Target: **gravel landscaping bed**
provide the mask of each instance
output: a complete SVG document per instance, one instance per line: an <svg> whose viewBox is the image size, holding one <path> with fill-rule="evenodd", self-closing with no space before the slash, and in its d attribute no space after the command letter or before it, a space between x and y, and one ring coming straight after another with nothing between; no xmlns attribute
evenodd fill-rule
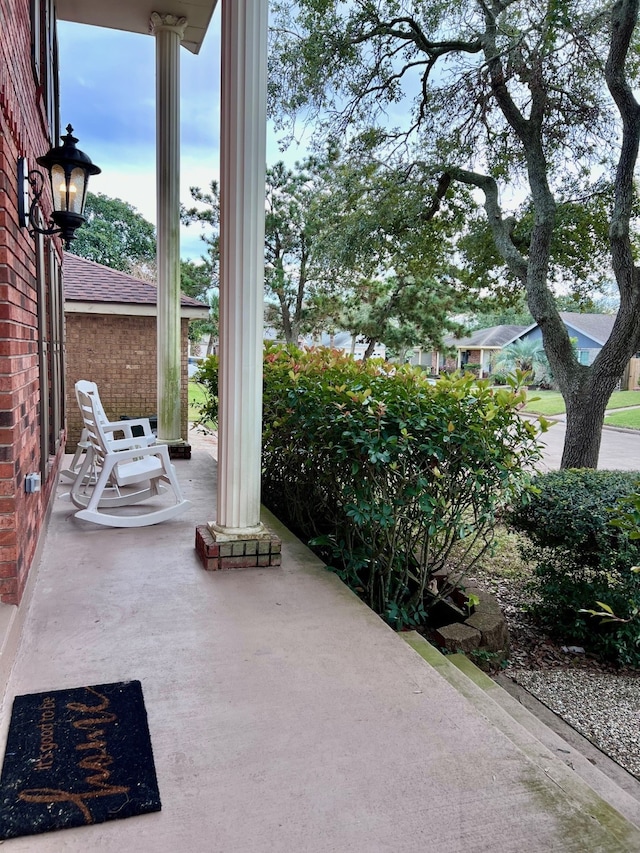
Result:
<svg viewBox="0 0 640 853"><path fill-rule="evenodd" d="M592 672L584 668L517 670L511 673L514 680L632 774L640 779L640 681L638 675Z"/></svg>
<svg viewBox="0 0 640 853"><path fill-rule="evenodd" d="M526 609L531 597L527 589L528 568L521 564L514 566L513 556L492 568L490 558L484 567L476 570L473 577L466 580L467 586L478 586L495 595L507 619L511 645L510 659L501 672L516 682L629 772L640 779L640 671L618 668L550 638L533 622Z"/></svg>

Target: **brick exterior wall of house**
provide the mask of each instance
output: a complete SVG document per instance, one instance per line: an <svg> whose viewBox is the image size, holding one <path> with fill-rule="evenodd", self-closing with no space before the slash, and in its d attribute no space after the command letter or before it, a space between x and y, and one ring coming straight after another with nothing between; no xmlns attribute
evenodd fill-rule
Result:
<svg viewBox="0 0 640 853"><path fill-rule="evenodd" d="M131 417L157 416L156 318L147 316L101 315L71 312L66 315L66 373L68 452L74 452L81 433L82 424L74 390L75 381L85 379L96 383L107 415L112 420L119 420L124 415ZM183 439L187 440L188 418L187 358L188 352L188 319L181 320L181 361L182 369L181 430Z"/></svg>
<svg viewBox="0 0 640 853"><path fill-rule="evenodd" d="M29 0L0 0L0 18L3 30L0 46L0 601L11 604L19 603L46 519L59 468L62 444L45 459L41 459L40 402L48 405L48 380L40 374L35 240L18 222L17 159L25 156L30 168L36 167L35 158L45 153L51 145L44 101L42 79L37 83L31 56L31 24ZM29 473L43 473L42 491L25 494L25 476ZM61 258L60 243L55 239L55 257L59 264ZM45 193L43 207L46 215L50 209Z"/></svg>

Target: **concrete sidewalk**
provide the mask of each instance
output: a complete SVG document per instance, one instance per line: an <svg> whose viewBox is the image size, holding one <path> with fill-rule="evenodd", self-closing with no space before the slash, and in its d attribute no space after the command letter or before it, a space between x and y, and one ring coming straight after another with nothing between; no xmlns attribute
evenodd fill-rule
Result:
<svg viewBox="0 0 640 853"><path fill-rule="evenodd" d="M480 698L443 675L441 665L394 633L267 513L264 521L283 538L283 567L208 574L199 566L194 549L195 526L212 518L215 495L215 464L206 441L194 437L193 459L175 463L193 509L181 518L147 529L106 529L75 520L70 504L57 499L38 575L30 599L2 710L1 740L4 744L13 697L17 694L131 679L142 680L163 806L160 813L8 841L6 851L107 851L113 853L358 853L592 853L640 850L640 831L603 800L553 752L517 721L496 725L496 702L486 690ZM621 809L637 824L640 820L637 803L620 800Z"/></svg>

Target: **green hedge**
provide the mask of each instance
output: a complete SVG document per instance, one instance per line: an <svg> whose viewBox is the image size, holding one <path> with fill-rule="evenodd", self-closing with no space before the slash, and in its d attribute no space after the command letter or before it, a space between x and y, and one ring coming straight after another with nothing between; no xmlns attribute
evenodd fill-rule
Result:
<svg viewBox="0 0 640 853"><path fill-rule="evenodd" d="M423 622L434 597L434 573L454 567L457 579L463 576L491 544L496 519L508 503L519 500L528 477L522 471L541 456L536 438L540 427L518 417L517 411L524 401L524 392L513 386L496 390L468 375L449 378L430 385L422 371L375 362L361 363L330 350L305 351L271 346L264 356L263 501L295 532L318 549L327 563L377 612L396 628Z"/></svg>
<svg viewBox="0 0 640 853"><path fill-rule="evenodd" d="M630 536L634 526L619 520L640 486L640 478L637 473L583 469L552 472L539 475L533 482L536 493L528 504L511 513L510 523L513 528L528 535L528 543L523 549L523 556L534 564L535 578L532 587L532 612L551 634L571 644L583 645L597 653L624 664L640 665L640 636L635 612L640 605L640 577L632 569L640 560L640 542ZM616 616L616 620L603 620L584 611L603 609L597 603L604 603Z"/></svg>
<svg viewBox="0 0 640 853"><path fill-rule="evenodd" d="M496 520L508 505L524 497L528 477L523 471L541 456L537 438L540 427L516 415L526 396L511 379L509 387L496 389L470 375L445 378L433 386L422 370L388 365L375 360L364 364L333 350L321 349L308 351L271 345L266 348L264 362L262 500L285 524L311 545L351 588L395 628L426 622L428 608L452 589L492 544ZM205 359L197 378L209 389L210 403L202 409L202 420L217 420L217 358ZM450 584L436 590L434 573L451 570Z"/></svg>

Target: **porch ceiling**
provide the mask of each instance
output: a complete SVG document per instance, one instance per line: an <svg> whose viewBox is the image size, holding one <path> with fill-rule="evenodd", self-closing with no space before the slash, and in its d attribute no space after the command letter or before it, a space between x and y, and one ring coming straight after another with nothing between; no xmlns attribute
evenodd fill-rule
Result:
<svg viewBox="0 0 640 853"><path fill-rule="evenodd" d="M188 21L182 45L197 55L201 47L217 0L149 0L56 0L57 19L78 23L144 34L149 34L149 25L151 13L172 14L186 17Z"/></svg>

